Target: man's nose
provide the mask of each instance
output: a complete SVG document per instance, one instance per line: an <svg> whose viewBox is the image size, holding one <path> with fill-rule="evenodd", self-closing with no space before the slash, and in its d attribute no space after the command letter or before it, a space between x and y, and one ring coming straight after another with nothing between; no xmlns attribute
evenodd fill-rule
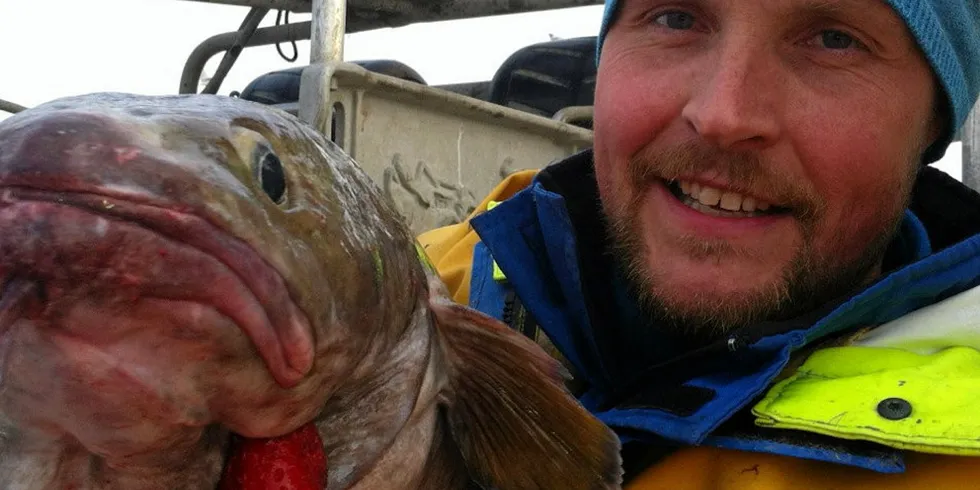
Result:
<svg viewBox="0 0 980 490"><path fill-rule="evenodd" d="M722 148L730 150L756 150L769 146L778 139L781 127L778 103L783 89L774 57L757 47L733 43L719 49L717 56L708 58L705 69L695 80L690 99L681 114L699 136Z"/></svg>

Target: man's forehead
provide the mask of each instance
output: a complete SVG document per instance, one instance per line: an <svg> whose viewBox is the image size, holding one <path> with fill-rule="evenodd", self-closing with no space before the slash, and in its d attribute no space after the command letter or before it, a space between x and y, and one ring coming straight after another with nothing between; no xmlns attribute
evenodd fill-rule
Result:
<svg viewBox="0 0 980 490"><path fill-rule="evenodd" d="M754 2L769 9L776 11L788 9L827 14L854 11L863 11L867 14L878 12L889 13L888 17L894 22L904 25L902 20L887 1L883 0L690 0L689 3L695 6L720 7L734 6ZM677 2L667 2L663 0L619 0L620 8L649 8L663 5L678 6Z"/></svg>
<svg viewBox="0 0 980 490"><path fill-rule="evenodd" d="M767 21L775 20L787 23L797 22L801 20L826 18L846 21L859 27L868 27L874 35L883 36L910 44L914 43L907 25L897 11L885 0L689 0L685 3L662 0L619 0L620 9L639 13L650 9L683 10L685 5L713 13L740 10L744 11L746 7L753 9L752 14L756 15L760 13L769 17Z"/></svg>

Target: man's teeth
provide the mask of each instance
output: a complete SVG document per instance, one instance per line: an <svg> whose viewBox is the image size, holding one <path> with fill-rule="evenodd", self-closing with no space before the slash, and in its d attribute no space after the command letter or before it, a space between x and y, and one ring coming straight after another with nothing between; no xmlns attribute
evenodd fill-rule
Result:
<svg viewBox="0 0 980 490"><path fill-rule="evenodd" d="M752 197L743 195L733 192L702 185L696 182L683 181L679 181L679 186L683 194L688 196L706 206L716 206L729 211L741 211L745 212L764 211L768 210L771 206L769 203L757 200Z"/></svg>

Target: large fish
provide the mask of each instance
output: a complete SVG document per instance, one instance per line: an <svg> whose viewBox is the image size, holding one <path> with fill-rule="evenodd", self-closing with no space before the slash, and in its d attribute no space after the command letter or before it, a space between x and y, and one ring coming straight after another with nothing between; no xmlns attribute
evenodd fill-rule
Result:
<svg viewBox="0 0 980 490"><path fill-rule="evenodd" d="M310 459L326 456L326 478L316 485L328 489L618 489L620 478L619 439L564 391L562 367L531 342L489 318L450 301L407 227L363 171L335 146L289 114L253 103L219 96L149 96L96 94L55 100L0 122L0 489L216 489L240 441L287 438L303 431ZM298 488L277 468L273 488ZM255 473L268 461L247 458L238 462Z"/></svg>

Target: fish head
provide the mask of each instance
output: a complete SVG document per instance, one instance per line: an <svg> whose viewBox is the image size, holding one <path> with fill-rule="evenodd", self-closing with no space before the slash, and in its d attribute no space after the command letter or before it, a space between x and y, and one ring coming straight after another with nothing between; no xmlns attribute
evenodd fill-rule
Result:
<svg viewBox="0 0 980 490"><path fill-rule="evenodd" d="M311 420L367 351L386 338L384 315L403 317L418 306L412 289L424 287L425 277L418 265L397 265L388 252L412 239L360 169L341 150L294 117L270 107L224 96L145 96L105 93L59 99L11 117L0 124L0 299L0 412L12 425L58 438L71 438L92 452L130 457L195 442L205 427L217 425L250 438L282 435ZM384 275L401 266L403 283L379 288Z"/></svg>

